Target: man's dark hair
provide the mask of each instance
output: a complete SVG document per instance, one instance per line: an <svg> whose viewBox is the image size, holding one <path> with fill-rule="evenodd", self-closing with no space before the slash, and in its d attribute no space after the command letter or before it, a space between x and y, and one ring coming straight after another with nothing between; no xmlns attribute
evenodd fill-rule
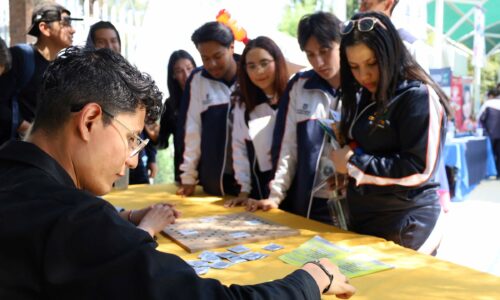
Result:
<svg viewBox="0 0 500 300"><path fill-rule="evenodd" d="M110 49L100 49L96 50L87 48L69 47L61 53L57 59L51 63L44 74L39 92L39 101L32 131L40 129L49 131L58 129L69 119L71 113L79 111L88 103L97 103L105 110L114 115L124 112L133 113L139 107L144 107L146 111L146 122L151 123L158 119L161 108L162 95L155 83L148 74L142 73L133 66L124 58ZM105 115L104 123L108 123L112 120Z"/></svg>
<svg viewBox="0 0 500 300"><path fill-rule="evenodd" d="M10 70L11 64L11 58L10 51L4 40L0 37L0 66L4 66L5 70L3 71L6 72L9 70Z"/></svg>
<svg viewBox="0 0 500 300"><path fill-rule="evenodd" d="M500 96L500 89L498 88L492 88L490 89L489 89L487 93L487 97L492 98L496 98Z"/></svg>
<svg viewBox="0 0 500 300"><path fill-rule="evenodd" d="M334 15L328 12L316 12L312 14L304 15L301 19L298 25L298 30L297 32L298 40L301 50L304 51L307 42L313 35L318 41L322 47L331 47L332 42L340 43L341 39L340 30L341 21Z"/></svg>
<svg viewBox="0 0 500 300"><path fill-rule="evenodd" d="M234 36L230 28L223 24L215 21L213 22L208 22L203 25L199 28L192 34L191 39L197 48L200 43L214 41L218 43L227 48L234 42Z"/></svg>
<svg viewBox="0 0 500 300"><path fill-rule="evenodd" d="M118 31L114 25L110 22L106 21L99 21L91 26L87 38L85 47L95 48L95 34L97 30L102 29L110 29L114 31L115 31L120 46L122 45L120 35Z"/></svg>

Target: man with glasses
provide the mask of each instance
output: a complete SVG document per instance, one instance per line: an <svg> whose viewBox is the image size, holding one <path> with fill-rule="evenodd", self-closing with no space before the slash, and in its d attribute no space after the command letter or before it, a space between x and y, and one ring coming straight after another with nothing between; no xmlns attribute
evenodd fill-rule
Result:
<svg viewBox="0 0 500 300"><path fill-rule="evenodd" d="M40 90L40 105L31 130L25 141L9 141L0 148L0 241L0 299L319 299L321 294L336 294L345 299L349 298L355 290L333 264L326 258L305 264L302 268L279 280L250 286L224 286L217 280L200 278L189 265L177 256L155 250L157 244L151 236L121 218L111 204L96 196L109 192L114 181L123 175L126 167L134 167L137 163L137 153L147 142L138 137L146 122L153 122L159 117L162 95L152 79L132 66L120 55L108 49L91 50L71 47L65 50L47 69ZM148 219L165 218L164 227L176 216L176 212L168 204L150 210L138 225L147 226Z"/></svg>
<svg viewBox="0 0 500 300"><path fill-rule="evenodd" d="M42 75L51 61L55 59L58 52L62 49L72 45L75 31L72 25L72 21L83 19L72 18L70 11L58 4L43 4L42 6L36 7L32 15L32 23L27 33L37 38L36 44L30 45L25 44L15 46L11 48L12 56L12 66L11 71L7 74L8 78L3 78L0 87L2 90L2 98L9 99L16 103L11 104L12 110L12 126L17 128L12 128L13 133L16 132L22 136L26 131L34 119L37 102L37 92L40 86ZM2 128L3 131L9 128Z"/></svg>

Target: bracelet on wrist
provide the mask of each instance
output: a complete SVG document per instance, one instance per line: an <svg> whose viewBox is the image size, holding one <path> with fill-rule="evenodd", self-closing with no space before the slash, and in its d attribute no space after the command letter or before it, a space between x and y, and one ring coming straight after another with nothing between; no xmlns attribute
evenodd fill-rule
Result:
<svg viewBox="0 0 500 300"><path fill-rule="evenodd" d="M132 223L133 223L132 218L133 211L132 209L128 212L127 219L128 221Z"/></svg>
<svg viewBox="0 0 500 300"><path fill-rule="evenodd" d="M326 293L330 288L333 282L334 276L333 274L329 272L325 266L323 266L319 260L316 260L312 261L306 262L306 264L310 263L314 264L320 268L328 277L329 279L329 283L327 287L322 291L322 293Z"/></svg>

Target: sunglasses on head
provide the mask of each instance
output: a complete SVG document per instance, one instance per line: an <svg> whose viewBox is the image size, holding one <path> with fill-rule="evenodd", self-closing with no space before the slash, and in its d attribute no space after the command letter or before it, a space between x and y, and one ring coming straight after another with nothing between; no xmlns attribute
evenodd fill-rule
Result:
<svg viewBox="0 0 500 300"><path fill-rule="evenodd" d="M350 20L345 22L341 27L340 33L343 35L346 35L352 32L352 31L356 26L357 23L357 30L361 32L367 32L373 30L374 27L376 23L379 23L384 29L385 27L381 22L381 21L374 17L365 17L355 20Z"/></svg>

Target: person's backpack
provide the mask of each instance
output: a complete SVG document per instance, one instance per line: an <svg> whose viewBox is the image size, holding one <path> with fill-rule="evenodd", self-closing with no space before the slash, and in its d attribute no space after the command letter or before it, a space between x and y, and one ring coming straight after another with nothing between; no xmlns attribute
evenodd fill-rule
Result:
<svg viewBox="0 0 500 300"><path fill-rule="evenodd" d="M34 73L35 63L34 50L32 46L28 44L18 44L10 48L12 54L17 52L21 53L22 58L21 61L21 66L19 67L18 76L15 82L15 89L12 95L10 100L12 112L11 127L11 139L15 139L17 136L17 129L20 124L20 120L19 103L18 99L20 93L26 86L30 81Z"/></svg>

